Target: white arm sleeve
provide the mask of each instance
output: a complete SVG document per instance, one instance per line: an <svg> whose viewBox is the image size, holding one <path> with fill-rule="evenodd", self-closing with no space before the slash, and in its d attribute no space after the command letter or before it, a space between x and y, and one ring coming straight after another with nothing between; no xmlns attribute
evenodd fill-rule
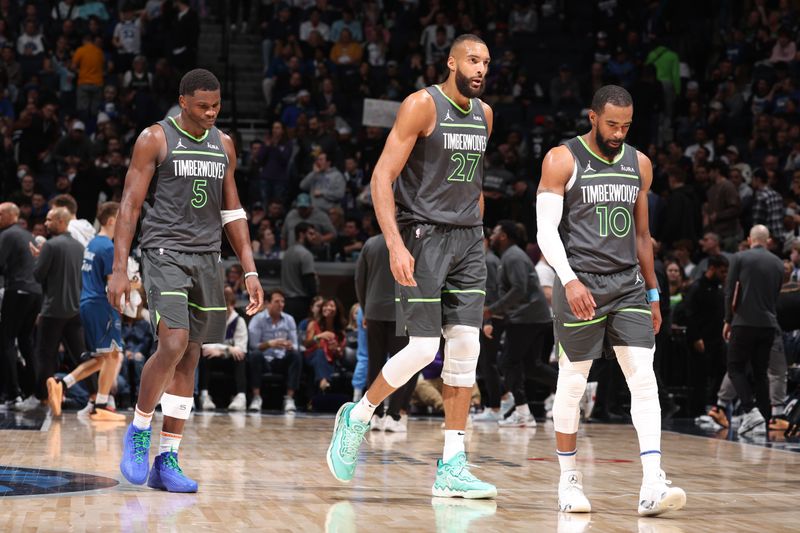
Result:
<svg viewBox="0 0 800 533"><path fill-rule="evenodd" d="M565 249L558 232L558 227L562 218L564 197L550 192L545 192L538 195L536 207L537 213L537 224L538 228L537 237L538 244L547 261L555 271L564 286L571 281L578 279L569 264Z"/></svg>
<svg viewBox="0 0 800 533"><path fill-rule="evenodd" d="M222 225L224 226L230 222L239 219L246 219L247 217L244 209L240 208L239 209L229 210L221 210L221 215Z"/></svg>

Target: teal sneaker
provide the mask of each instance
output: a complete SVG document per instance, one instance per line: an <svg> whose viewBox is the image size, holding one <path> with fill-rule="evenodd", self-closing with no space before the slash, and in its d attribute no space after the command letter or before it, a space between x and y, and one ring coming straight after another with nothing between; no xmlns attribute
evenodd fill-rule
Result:
<svg viewBox="0 0 800 533"><path fill-rule="evenodd" d="M493 498L498 494L495 486L479 480L468 471L465 452L460 452L446 463L441 460L437 461L437 474L432 489L432 495L438 497L461 497L469 499L488 498Z"/></svg>
<svg viewBox="0 0 800 533"><path fill-rule="evenodd" d="M358 458L358 450L365 434L369 430L370 424L350 420L350 413L356 404L350 401L341 406L336 416L333 434L330 445L327 451L327 463L331 472L336 479L343 482L348 482L353 478Z"/></svg>

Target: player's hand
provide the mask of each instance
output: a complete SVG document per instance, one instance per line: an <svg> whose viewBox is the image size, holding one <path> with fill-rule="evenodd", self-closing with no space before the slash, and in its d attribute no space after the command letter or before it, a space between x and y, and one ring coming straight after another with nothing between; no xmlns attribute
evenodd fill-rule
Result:
<svg viewBox="0 0 800 533"><path fill-rule="evenodd" d="M489 339L493 339L493 325L490 323L486 323L488 324L483 325L483 332L485 336Z"/></svg>
<svg viewBox="0 0 800 533"><path fill-rule="evenodd" d="M659 333L662 323L662 319L660 307L659 302L651 302L651 309L654 332L655 334Z"/></svg>
<svg viewBox="0 0 800 533"><path fill-rule="evenodd" d="M730 323L725 322L723 327L722 334L723 338L725 342L729 342L731 335L731 327Z"/></svg>
<svg viewBox="0 0 800 533"><path fill-rule="evenodd" d="M127 276L127 271L113 271L108 283L107 290L107 297L109 302L112 307L121 313L123 313L124 303L130 301L130 297L131 287L130 282ZM124 301L122 299L124 296Z"/></svg>
<svg viewBox="0 0 800 533"><path fill-rule="evenodd" d="M249 297L249 303L246 308L246 314L251 317L262 309L264 302L264 293L260 282L257 276L248 276L245 280L245 284Z"/></svg>
<svg viewBox="0 0 800 533"><path fill-rule="evenodd" d="M592 320L595 315L595 309L597 306L590 292L579 280L576 279L569 282L565 287L567 300L570 306L572 313L578 318L582 320ZM659 315L659 324L660 322L660 313Z"/></svg>
<svg viewBox="0 0 800 533"><path fill-rule="evenodd" d="M390 268L394 278L401 286L410 286L415 287L417 284L413 277L414 271L415 261L413 257L405 246L401 244L390 250Z"/></svg>
<svg viewBox="0 0 800 533"><path fill-rule="evenodd" d="M693 346L696 352L700 353L704 353L705 351L704 341L701 339L697 339L693 344Z"/></svg>

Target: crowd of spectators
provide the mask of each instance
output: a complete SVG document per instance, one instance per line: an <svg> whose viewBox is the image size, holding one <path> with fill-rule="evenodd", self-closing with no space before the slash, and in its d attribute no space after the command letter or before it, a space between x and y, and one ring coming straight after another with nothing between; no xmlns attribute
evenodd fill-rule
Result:
<svg viewBox="0 0 800 533"><path fill-rule="evenodd" d="M279 260L287 256L303 269L284 289L287 307L305 310L319 290L312 264L321 261L355 262L365 240L377 232L368 183L389 130L361 125L366 98L400 101L409 93L445 79L447 50L456 35L470 31L485 39L492 57L483 99L495 108L495 124L485 158L486 227L509 217L523 224L530 239L525 248L536 262L535 194L545 153L567 138L588 131L587 107L595 90L608 82L625 86L633 95L636 114L627 141L650 157L655 171L650 203L650 228L674 310L667 332L687 326L679 303L704 272L710 256L738 251L752 224L765 224L771 232L770 249L784 259L791 279L800 275L800 137L797 42L800 13L789 0L702 3L620 0L597 2L538 0L533 2L409 0L358 1L312 0L230 2L230 17L218 17L234 43L241 33L260 34L261 69L266 131L248 144L238 143L237 185L248 213L254 253L258 259ZM178 76L197 62L199 17L212 3L164 0L110 2L70 0L55 2L5 0L0 3L0 164L2 196L21 207L20 226L46 237L44 222L53 195L69 193L78 200L77 218L93 221L98 203L119 199L133 143L141 129L161 118L175 105ZM318 382L327 378L322 364L314 369Z"/></svg>

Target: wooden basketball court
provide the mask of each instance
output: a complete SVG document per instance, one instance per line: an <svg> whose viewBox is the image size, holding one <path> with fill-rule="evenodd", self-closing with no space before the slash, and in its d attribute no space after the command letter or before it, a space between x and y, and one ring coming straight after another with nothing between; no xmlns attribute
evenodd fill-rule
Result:
<svg viewBox="0 0 800 533"><path fill-rule="evenodd" d="M181 450L184 471L200 482L198 494L172 494L126 483L117 469L125 423L94 423L67 412L58 420L43 419L42 428L0 430L0 531L234 531L421 532L554 531L565 533L624 531L663 532L798 531L800 454L779 443L753 444L665 431L663 439L664 467L669 477L689 494L686 508L664 518L639 518L636 509L641 473L636 437L632 426L583 425L579 442L579 462L594 512L586 515L561 515L555 510L558 466L553 453L554 441L552 423L541 423L537 429L500 429L485 423L469 432L468 451L476 475L497 485L499 493L495 501L436 500L430 496L435 461L442 449L441 419L411 420L408 434L371 433L361 448L361 464L352 484L338 484L326 469L325 454L333 422L332 416L296 416L196 413L188 423ZM25 423L23 415L9 413L12 422Z"/></svg>

